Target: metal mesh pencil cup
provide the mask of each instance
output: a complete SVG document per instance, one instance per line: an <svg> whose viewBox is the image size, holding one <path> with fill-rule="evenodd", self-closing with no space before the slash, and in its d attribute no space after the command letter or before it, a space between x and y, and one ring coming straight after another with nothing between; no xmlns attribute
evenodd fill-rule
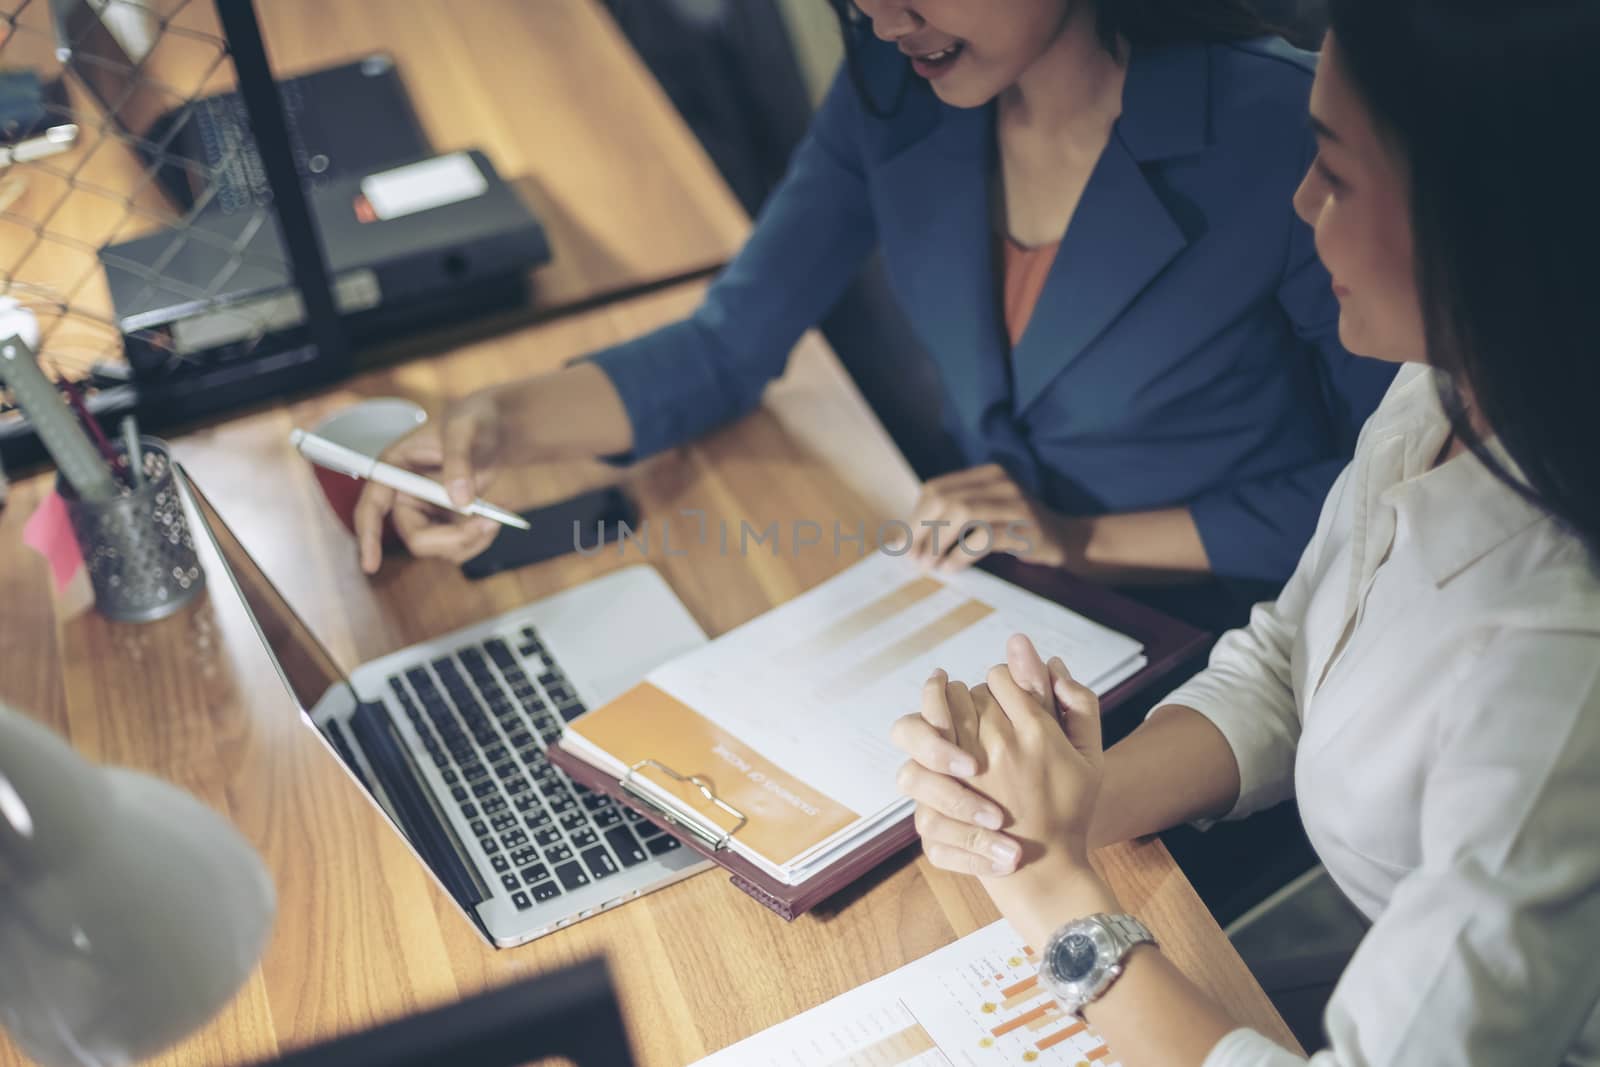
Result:
<svg viewBox="0 0 1600 1067"><path fill-rule="evenodd" d="M205 583L165 443L145 436L142 443L144 484L106 500L81 500L67 481L57 478L57 490L65 505L91 579L97 610L113 621L150 622L172 615L196 596Z"/></svg>

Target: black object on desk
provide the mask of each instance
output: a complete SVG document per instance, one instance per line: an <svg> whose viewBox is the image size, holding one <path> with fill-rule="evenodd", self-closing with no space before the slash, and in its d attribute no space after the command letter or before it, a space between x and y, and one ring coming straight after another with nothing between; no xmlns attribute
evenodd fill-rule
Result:
<svg viewBox="0 0 1600 1067"><path fill-rule="evenodd" d="M483 152L468 150L399 165L379 174L353 174L310 190L309 201L327 258L337 313L354 341L373 341L456 318L477 309L485 292L500 293L498 283L509 278L524 290L529 270L551 258L544 232L514 188L503 180ZM180 230L163 231L107 246L100 252L118 325L125 337L129 361L142 376L156 374L173 362L222 363L237 351L260 352L262 337L294 343L306 320L277 226L263 225L251 214L201 213Z"/></svg>
<svg viewBox="0 0 1600 1067"><path fill-rule="evenodd" d="M303 304L303 327L267 346L235 346L234 361L203 365L197 360L176 359L164 364L160 375L102 390L86 398L90 411L101 419L113 419L137 410L147 429L261 401L264 397L324 384L350 373L349 339L335 303L332 281L297 168L282 99L271 73L252 0L215 0L214 6L224 34L216 53L232 60L253 143L272 198L271 208L243 213L250 219L265 210L278 224L265 227L282 233L281 259ZM23 466L43 460L45 449L27 421L0 414L0 449L8 462ZM70 30L57 44L68 62L78 44ZM59 20L83 0L58 0L50 6ZM155 19L153 47L159 47L171 20ZM190 42L207 40L210 35L183 29ZM205 298L212 295L209 288L188 296ZM82 312L68 302L67 312Z"/></svg>
<svg viewBox="0 0 1600 1067"><path fill-rule="evenodd" d="M163 188L184 211L200 206L229 213L269 204L273 197L242 94L229 92L179 102L170 88L153 79L140 60L130 56L99 5L87 0L51 0L59 58L89 91L152 168ZM363 173L428 154L430 147L392 58L382 53L281 81L277 85L295 169L306 188L319 187L334 178Z"/></svg>
<svg viewBox="0 0 1600 1067"><path fill-rule="evenodd" d="M486 550L462 565L462 572L467 578L477 580L580 550L591 552L620 537L622 527L633 528L639 519L634 504L621 490L613 487L582 494L554 504L520 513L531 527L526 531L504 526Z"/></svg>
<svg viewBox="0 0 1600 1067"><path fill-rule="evenodd" d="M604 961L596 959L504 987L440 1008L286 1054L256 1067L516 1067L562 1055L579 1067L630 1067L634 1063L619 1006Z"/></svg>

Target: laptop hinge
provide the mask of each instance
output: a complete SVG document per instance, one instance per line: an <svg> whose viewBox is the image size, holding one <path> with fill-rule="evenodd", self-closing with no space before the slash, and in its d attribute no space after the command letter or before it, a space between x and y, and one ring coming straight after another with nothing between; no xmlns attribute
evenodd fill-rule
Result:
<svg viewBox="0 0 1600 1067"><path fill-rule="evenodd" d="M386 707L379 702L361 702L348 721L356 742L367 757L367 763L392 808L391 814L418 852L459 902L473 915L477 904L489 899L491 893L463 857L464 850L395 729Z"/></svg>

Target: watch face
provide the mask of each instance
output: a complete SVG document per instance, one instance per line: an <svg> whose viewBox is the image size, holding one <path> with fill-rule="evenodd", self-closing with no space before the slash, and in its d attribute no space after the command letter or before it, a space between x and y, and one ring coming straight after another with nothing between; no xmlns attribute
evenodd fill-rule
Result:
<svg viewBox="0 0 1600 1067"><path fill-rule="evenodd" d="M1075 933L1061 939L1053 946L1047 963L1052 974L1063 982L1079 982L1094 970L1098 956L1097 946L1087 934Z"/></svg>

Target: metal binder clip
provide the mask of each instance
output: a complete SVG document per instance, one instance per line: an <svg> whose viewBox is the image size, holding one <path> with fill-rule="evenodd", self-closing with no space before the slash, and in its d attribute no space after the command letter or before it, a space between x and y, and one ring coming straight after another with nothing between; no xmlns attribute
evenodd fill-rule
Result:
<svg viewBox="0 0 1600 1067"><path fill-rule="evenodd" d="M618 783L620 788L632 798L672 825L681 826L713 850L723 850L736 833L748 823L747 816L717 796L709 781L698 775L684 775L655 759L643 759L633 764ZM676 810L647 794L635 781L636 772L645 767L651 767L674 780L694 786L706 800L737 820L731 829L719 832L718 828L707 829L694 814Z"/></svg>

